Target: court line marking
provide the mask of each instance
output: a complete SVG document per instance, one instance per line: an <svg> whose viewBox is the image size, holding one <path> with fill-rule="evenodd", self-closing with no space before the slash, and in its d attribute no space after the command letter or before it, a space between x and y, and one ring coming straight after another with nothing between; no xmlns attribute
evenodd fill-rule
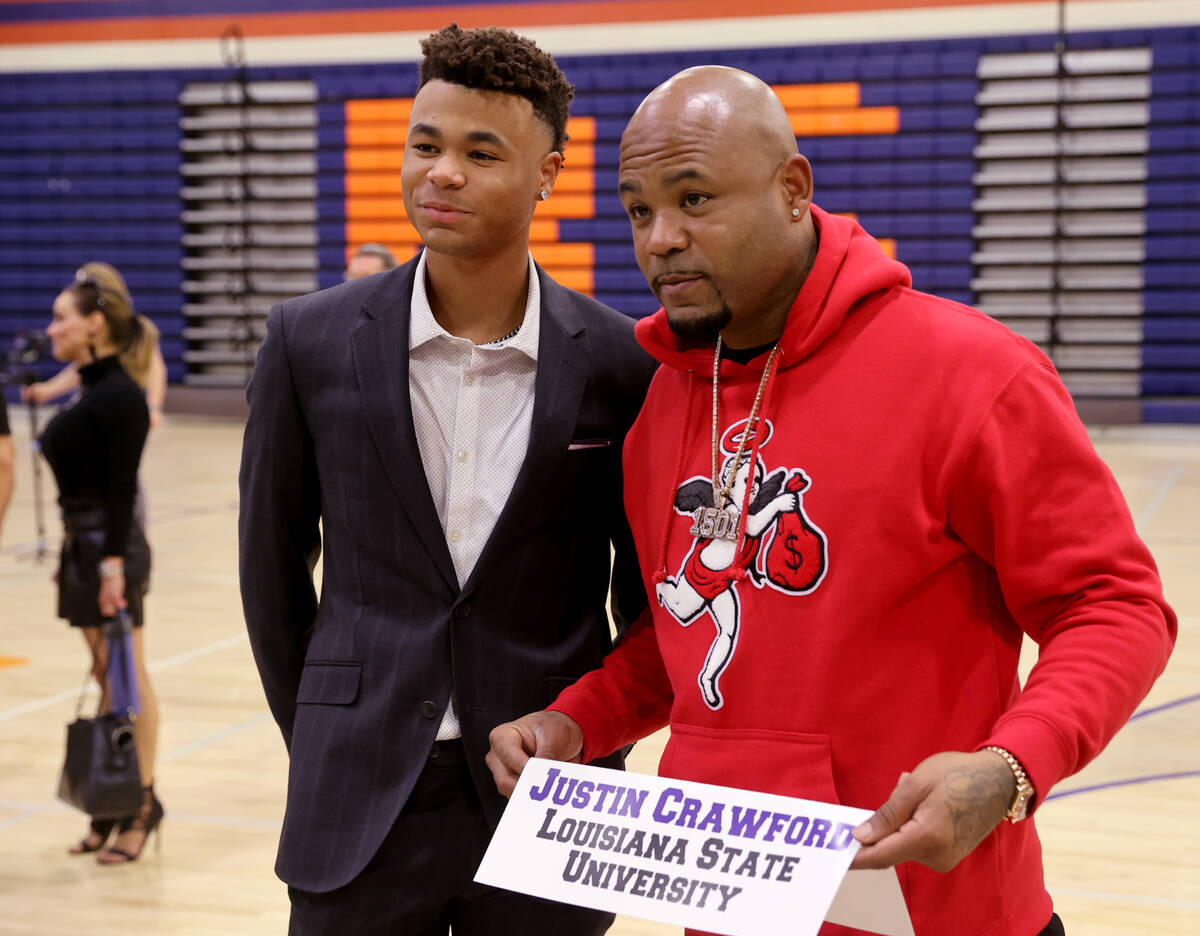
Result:
<svg viewBox="0 0 1200 936"><path fill-rule="evenodd" d="M152 673L167 669L182 663L226 649L248 640L247 634L242 633L150 663L147 668ZM74 687L0 711L0 723L29 713L41 710L78 697L80 691L79 687Z"/></svg>
<svg viewBox="0 0 1200 936"><path fill-rule="evenodd" d="M0 821L0 831L40 815L47 811L51 807L41 806L43 807L32 806L28 804L12 805L0 802L0 806L4 806L7 808L17 808L23 810L16 815L6 820Z"/></svg>
<svg viewBox="0 0 1200 936"><path fill-rule="evenodd" d="M1149 522L1162 504L1169 492L1183 472L1185 465L1181 462L1176 462L1160 484L1154 496L1144 509L1134 525L1140 533Z"/></svg>
<svg viewBox="0 0 1200 936"><path fill-rule="evenodd" d="M164 508L148 517L147 526L148 531L176 521L214 515L223 512L238 512L239 502L235 500L217 504L193 507L180 506ZM23 542L13 543L0 547L0 556L12 554L20 560L38 549L38 540ZM43 544L46 550L46 558L53 558L61 548L62 540L61 532L47 537Z"/></svg>
<svg viewBox="0 0 1200 936"><path fill-rule="evenodd" d="M159 763L167 763L228 737L267 721L270 717L271 712L267 711L217 731L203 738L198 739L172 751L160 758Z"/></svg>
<svg viewBox="0 0 1200 936"><path fill-rule="evenodd" d="M1190 770L1168 773L1139 776L1085 786L1051 793L1045 798L1045 802L1070 796L1139 784L1196 777L1200 777L1200 770Z"/></svg>
<svg viewBox="0 0 1200 936"><path fill-rule="evenodd" d="M270 716L270 712L264 712L181 746L158 759L160 764L169 762L267 721ZM41 804L0 800L0 807L23 810L18 814L0 822L0 831L49 812L70 809L66 805L55 801ZM281 820L265 820L254 818L238 819L234 817L207 817L200 814L173 813L174 818L190 817L200 821L278 828Z"/></svg>
<svg viewBox="0 0 1200 936"><path fill-rule="evenodd" d="M173 810L169 813L173 821L187 821L208 824L249 828L261 828L280 829L282 819L272 819L193 813ZM0 808L19 810L20 814L0 822L0 831L31 818L52 813L79 815L78 811L61 802L33 803L21 801L0 800Z"/></svg>
<svg viewBox="0 0 1200 936"><path fill-rule="evenodd" d="M1137 711L1129 718L1129 722L1151 715L1180 706L1192 703L1200 700L1200 692L1163 703L1149 708Z"/></svg>

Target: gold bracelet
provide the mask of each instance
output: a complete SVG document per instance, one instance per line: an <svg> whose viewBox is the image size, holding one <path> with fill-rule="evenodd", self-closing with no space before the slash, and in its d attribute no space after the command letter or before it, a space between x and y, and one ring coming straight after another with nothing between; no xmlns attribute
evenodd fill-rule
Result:
<svg viewBox="0 0 1200 936"><path fill-rule="evenodd" d="M1027 817L1029 805L1035 794L1034 788L1023 766L1017 758L1004 748L992 744L983 749L990 751L1002 757L1011 770L1016 781L1016 789L1012 800L1005 814L1004 818L1013 823L1021 821Z"/></svg>

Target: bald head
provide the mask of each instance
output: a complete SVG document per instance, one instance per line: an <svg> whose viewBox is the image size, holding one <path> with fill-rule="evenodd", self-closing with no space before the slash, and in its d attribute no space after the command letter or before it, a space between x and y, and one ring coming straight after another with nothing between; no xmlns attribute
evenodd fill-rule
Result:
<svg viewBox="0 0 1200 936"><path fill-rule="evenodd" d="M707 65L693 67L680 72L658 86L645 98L631 119L622 137L622 150L628 141L636 143L650 127L659 129L683 127L723 135L732 133L731 139L753 142L753 152L767 156L776 164L799 152L788 116L779 98L767 84L752 74L735 68Z"/></svg>
<svg viewBox="0 0 1200 936"><path fill-rule="evenodd" d="M807 271L815 239L810 213L811 169L798 149L788 115L772 89L753 75L727 67L703 66L684 70L659 86L641 103L624 132L620 152L619 193L630 219L639 266L664 307L671 327L684 336L715 339L718 331L731 347L751 347L776 338Z"/></svg>

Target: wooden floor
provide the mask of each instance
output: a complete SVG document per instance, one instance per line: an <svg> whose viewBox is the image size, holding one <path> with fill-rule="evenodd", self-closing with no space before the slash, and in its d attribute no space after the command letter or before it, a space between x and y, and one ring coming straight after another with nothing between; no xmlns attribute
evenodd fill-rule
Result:
<svg viewBox="0 0 1200 936"><path fill-rule="evenodd" d="M146 647L164 714L156 785L168 811L161 855L150 851L134 866L108 868L64 851L84 830L82 816L57 803L53 796L67 722L87 663L82 640L53 616L50 562L33 562L34 524L27 424L13 411L18 449L18 490L0 542L0 934L75 935L87 932L184 936L285 933L288 912L286 893L271 871L284 797L286 764L283 746L266 709L244 634L236 583L236 476L241 426L173 419L154 433L143 467L155 566ZM1200 467L1200 432L1185 429L1126 428L1095 432L1098 448L1113 468L1163 572L1168 597L1182 618L1175 657L1142 709L1095 764L1062 784L1037 817L1046 852L1046 879L1071 936L1197 936L1200 932ZM675 929L622 917L611 932L620 936L663 936ZM653 773L662 738L638 746L631 769ZM54 507L47 509L51 546L58 539Z"/></svg>

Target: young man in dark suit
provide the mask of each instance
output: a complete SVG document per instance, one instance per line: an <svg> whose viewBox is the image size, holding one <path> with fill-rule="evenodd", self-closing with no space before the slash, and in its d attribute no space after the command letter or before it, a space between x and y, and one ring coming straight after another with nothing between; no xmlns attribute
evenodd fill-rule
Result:
<svg viewBox="0 0 1200 936"><path fill-rule="evenodd" d="M293 934L586 934L606 931L611 915L482 887L471 880L504 804L484 763L490 728L550 702L564 686L599 663L611 646L605 606L610 584L617 625L629 622L647 606L621 507L620 455L623 439L642 402L654 366L634 341L632 320L552 281L529 256L529 228L535 205L550 196L563 159L567 111L573 91L551 58L528 41L500 29L461 31L452 25L423 41L422 84L412 109L403 168L405 206L426 247L420 257L394 270L283 303L272 311L252 382L241 472L240 554L243 603L255 659L291 758L288 801L276 871L290 886ZM321 544L317 521L324 526L324 574L319 602L310 575Z"/></svg>

